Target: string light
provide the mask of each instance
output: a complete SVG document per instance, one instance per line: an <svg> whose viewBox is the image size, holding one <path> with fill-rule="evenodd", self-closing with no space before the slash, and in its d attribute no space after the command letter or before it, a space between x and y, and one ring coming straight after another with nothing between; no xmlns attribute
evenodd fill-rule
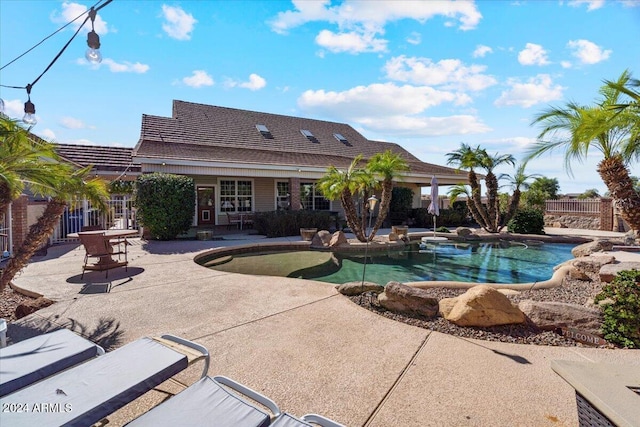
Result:
<svg viewBox="0 0 640 427"><path fill-rule="evenodd" d="M26 87L28 98L27 102L25 102L24 106L24 110L25 114L23 118L23 122L28 125L31 126L35 125L37 122L35 115L35 105L31 102L30 97L31 89L32 85L28 84Z"/></svg>
<svg viewBox="0 0 640 427"><path fill-rule="evenodd" d="M95 32L94 27L94 23L97 11L92 7L89 12L88 15L91 21L92 30L88 33L87 38L87 42L88 48L85 55L86 59L90 62L96 64L100 63L102 60L102 56L99 50L100 46L100 42L99 35Z"/></svg>
<svg viewBox="0 0 640 427"><path fill-rule="evenodd" d="M0 71L20 58L57 32L78 19L86 13L88 15L69 40L58 53L42 73L31 83L24 87L14 86L0 85L2 87L16 89L27 89L28 99L24 106L24 110L25 114L22 121L31 126L35 125L37 122L35 115L35 106L31 101L30 96L31 90L40 79L52 66L62 54L90 18L92 29L88 34L87 41L88 48L85 57L92 63L101 63L102 56L99 50L100 46L100 39L94 28L94 22L98 11L114 0L99 0L88 12L84 12L67 24L24 53L0 68ZM0 97L0 113L5 113L5 103Z"/></svg>

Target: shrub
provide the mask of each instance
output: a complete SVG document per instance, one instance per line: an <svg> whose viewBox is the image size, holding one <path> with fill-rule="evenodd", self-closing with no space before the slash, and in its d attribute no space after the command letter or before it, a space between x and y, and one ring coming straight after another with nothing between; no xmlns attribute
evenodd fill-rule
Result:
<svg viewBox="0 0 640 427"><path fill-rule="evenodd" d="M321 211L299 210L295 211L277 211L256 213L254 220L254 227L258 233L270 237L281 237L299 235L301 228L316 228L319 230L323 229L328 230L334 222L331 217L329 212Z"/></svg>
<svg viewBox="0 0 640 427"><path fill-rule="evenodd" d="M450 230L446 227L442 226L435 229L436 232L446 233L450 233Z"/></svg>
<svg viewBox="0 0 640 427"><path fill-rule="evenodd" d="M518 209L507 225L508 231L512 233L529 234L544 234L544 215L540 210L531 208Z"/></svg>
<svg viewBox="0 0 640 427"><path fill-rule="evenodd" d="M392 225L398 225L406 222L412 209L414 191L409 188L403 187L394 187L392 190L392 196L389 209L389 219Z"/></svg>
<svg viewBox="0 0 640 427"><path fill-rule="evenodd" d="M466 204L464 209L455 208L440 209L440 214L436 220L436 227L440 224L451 227L455 227L467 224L467 216ZM433 215L430 214L426 208L416 208L418 209L413 209L411 215L414 220L414 226L428 228L433 227Z"/></svg>
<svg viewBox="0 0 640 427"><path fill-rule="evenodd" d="M595 302L606 302L603 306L604 320L602 328L604 338L611 342L630 348L640 348L640 271L636 270L619 272L611 283L604 285L602 290L595 298Z"/></svg>
<svg viewBox="0 0 640 427"><path fill-rule="evenodd" d="M195 185L193 179L187 176L157 173L140 176L136 182L136 202L138 218L153 238L160 240L169 240L174 239L180 234L186 233L191 226L194 214L195 198Z"/></svg>

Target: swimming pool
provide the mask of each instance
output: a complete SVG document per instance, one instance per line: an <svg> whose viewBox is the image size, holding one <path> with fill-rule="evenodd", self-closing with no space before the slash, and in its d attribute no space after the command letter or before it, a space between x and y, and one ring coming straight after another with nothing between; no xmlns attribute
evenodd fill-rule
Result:
<svg viewBox="0 0 640 427"><path fill-rule="evenodd" d="M572 244L550 243L532 245L521 243L500 241L467 243L449 242L442 244L421 246L416 242L403 248L368 252L365 280L383 285L393 280L403 282L428 281L452 281L490 283L525 283L543 281L551 277L555 266L574 257L571 253ZM362 280L364 252L337 252L306 250L294 251L289 250L277 251L265 251L228 255L219 258L209 257L200 263L206 266L221 271L257 275L265 275L309 279L338 284Z"/></svg>

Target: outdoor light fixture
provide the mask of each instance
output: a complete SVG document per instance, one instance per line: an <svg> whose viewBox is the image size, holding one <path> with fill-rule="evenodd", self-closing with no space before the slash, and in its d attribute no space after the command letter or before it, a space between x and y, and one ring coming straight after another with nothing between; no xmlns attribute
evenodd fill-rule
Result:
<svg viewBox="0 0 640 427"><path fill-rule="evenodd" d="M372 215L375 208L379 200L374 195L367 199L366 205L369 210L369 221L367 229L365 231L365 253L364 258L362 279L361 283L361 287L360 302L362 302L362 297L364 289L364 284L366 271L366 267L368 254L368 249L369 241L368 230L371 226Z"/></svg>
<svg viewBox="0 0 640 427"><path fill-rule="evenodd" d="M94 27L94 23L96 15L96 10L92 7L88 13L91 20L92 30L88 33L87 40L88 49L87 50L85 56L88 61L94 64L99 64L102 60L102 56L99 50L100 46L100 42L99 35L95 32Z"/></svg>
<svg viewBox="0 0 640 427"><path fill-rule="evenodd" d="M26 87L28 98L27 102L25 102L24 106L24 110L25 114L23 118L23 122L28 125L32 126L36 124L37 120L35 116L35 105L31 102L30 98L30 94L32 86L30 83Z"/></svg>

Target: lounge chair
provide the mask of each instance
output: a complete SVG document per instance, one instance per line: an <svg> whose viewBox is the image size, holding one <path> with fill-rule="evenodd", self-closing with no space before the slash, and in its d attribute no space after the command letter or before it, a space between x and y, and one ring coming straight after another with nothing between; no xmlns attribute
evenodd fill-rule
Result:
<svg viewBox="0 0 640 427"><path fill-rule="evenodd" d="M160 340L149 338L141 338L104 355L47 378L0 399L0 408L14 408L14 411L2 413L2 424L13 426L57 425L74 426L89 426L99 421L183 370L192 362L201 358L205 358L204 376L209 366L209 354L206 348L187 340L169 335L163 335ZM33 406L40 403L45 404L46 408ZM29 412L16 412L21 409Z"/></svg>
<svg viewBox="0 0 640 427"><path fill-rule="evenodd" d="M62 329L57 331L37 336L0 349L0 397L7 395L47 377L99 355L104 355L104 350L99 346L67 329Z"/></svg>
<svg viewBox="0 0 640 427"><path fill-rule="evenodd" d="M158 427L166 426L197 427L213 426L218 427L264 427L268 426L285 427L301 427L312 426L311 422L326 427L342 427L341 425L327 418L312 414L304 416L300 419L286 413L282 413L275 402L263 395L243 385L223 376L210 377L206 376L186 389L129 423L127 427L151 426ZM254 401L267 408L268 412L247 401L237 393Z"/></svg>
<svg viewBox="0 0 640 427"><path fill-rule="evenodd" d="M127 255L127 245L125 239L124 246L124 250L120 250L120 241L112 245L107 236L103 233L88 232L84 233L80 232L78 236L85 249L85 255L82 276L83 277L86 270L105 271L108 278L108 270L122 266L126 269L128 264ZM126 256L124 262L117 261L112 258L113 255L122 255ZM94 264L88 264L90 258L97 258L98 262Z"/></svg>

